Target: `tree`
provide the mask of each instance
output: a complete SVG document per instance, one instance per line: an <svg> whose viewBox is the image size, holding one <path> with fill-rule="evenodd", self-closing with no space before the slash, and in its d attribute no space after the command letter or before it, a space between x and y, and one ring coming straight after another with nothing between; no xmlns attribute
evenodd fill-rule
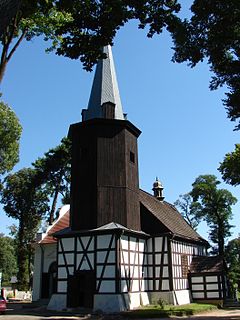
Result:
<svg viewBox="0 0 240 320"><path fill-rule="evenodd" d="M230 229L231 231L232 226L229 221L232 217L232 211L231 206L235 204L237 200L228 190L224 189L218 189L218 186L220 183L214 175L201 175L193 182L192 187L191 196L193 197L193 201L197 204L197 209L195 213L196 217L204 220L208 225L210 229L209 239L217 246L214 251L215 252L224 257L225 249L225 241L231 234Z"/></svg>
<svg viewBox="0 0 240 320"><path fill-rule="evenodd" d="M2 102L0 102L0 176L3 175L12 169L14 165L18 162L19 158L19 142L21 134L22 129L18 119L15 114L10 107Z"/></svg>
<svg viewBox="0 0 240 320"><path fill-rule="evenodd" d="M36 170L38 184L42 186L43 190L52 198L52 203L51 208L49 214L49 224L52 224L54 219L54 214L56 210L56 206L59 193L61 194L64 199L63 201L66 202L66 198L69 198L70 181L71 171L71 143L67 138L63 138L60 145L50 150L44 154L44 157L38 159L32 164Z"/></svg>
<svg viewBox="0 0 240 320"><path fill-rule="evenodd" d="M0 38L2 46L2 51L0 67L0 82L2 80L7 64L20 44L25 39L30 41L33 37L43 35L45 40L50 40L51 44L47 51L56 51L56 54L68 57L72 59L80 59L86 69L91 70L92 66L100 58L106 57L102 52L102 47L108 44L112 44L117 31L126 23L132 19L139 19L139 28L144 28L148 26L148 37L152 37L155 33L159 34L166 27L171 33L173 29L180 21L175 14L180 10L180 6L176 0L161 0L157 1L153 0L136 1L128 0L108 1L102 0L98 1L94 0L47 0L33 0L35 1L22 0L17 12L8 24Z"/></svg>
<svg viewBox="0 0 240 320"><path fill-rule="evenodd" d="M218 169L221 172L223 180L227 183L232 184L230 185L236 186L240 184L240 144L236 144L235 146L235 150L231 153L227 153L223 161L220 165Z"/></svg>
<svg viewBox="0 0 240 320"><path fill-rule="evenodd" d="M16 276L17 272L16 250L15 240L11 238L2 234L0 236L0 270L2 273L2 284L5 286L10 284L10 280L12 276Z"/></svg>
<svg viewBox="0 0 240 320"><path fill-rule="evenodd" d="M180 4L175 0L147 0L136 1L128 0L114 0L106 1L102 0L98 1L94 0L83 1L75 0L59 0L57 4L58 10L62 11L71 12L72 20L60 26L56 33L61 35L62 39L57 48L56 53L73 59L80 59L87 70L91 69L93 65L99 58L103 58L102 47L112 43L117 31L129 21L133 19L139 20L139 29L148 28L147 36L151 37L155 34L160 34L164 28L171 32L180 24L180 20L176 15L180 9Z"/></svg>
<svg viewBox="0 0 240 320"><path fill-rule="evenodd" d="M173 37L175 45L175 52L173 60L179 62L188 61L192 68L199 62L207 59L209 65L214 74L210 83L210 89L214 90L221 86L225 86L230 90L226 93L226 97L223 101L226 107L228 116L231 121L239 121L235 128L239 130L240 126L239 120L240 116L240 24L240 2L237 0L230 0L226 1L218 0L195 0L191 8L193 14L190 20L185 20L181 26L175 30Z"/></svg>
<svg viewBox="0 0 240 320"><path fill-rule="evenodd" d="M198 206L196 202L195 204L193 201L190 193L188 193L186 194L180 195L178 200L176 201L175 201L174 205L180 209L180 212L185 220L186 220L193 229L196 230L198 225L200 221L200 218L195 215Z"/></svg>
<svg viewBox="0 0 240 320"><path fill-rule="evenodd" d="M16 11L0 35L0 42L2 46L0 64L0 84L2 80L8 63L19 46L24 39L28 41L32 40L34 37L43 35L46 41L51 40L51 49L53 50L59 41L61 41L61 37L55 34L56 29L67 21L71 20L71 15L63 11L58 11L54 5L55 1L41 0L35 0L31 1L25 0L21 0Z"/></svg>
<svg viewBox="0 0 240 320"><path fill-rule="evenodd" d="M7 176L4 183L4 188L1 193L2 197L1 202L4 206L4 210L8 216L18 220L17 247L18 278L18 288L21 290L26 290L28 286L30 272L29 267L29 260L31 253L31 249L28 245L33 241L41 219L48 209L48 195L40 187L36 187L36 180L35 182L36 173L34 169L29 168L25 168L15 173Z"/></svg>
<svg viewBox="0 0 240 320"><path fill-rule="evenodd" d="M226 259L228 266L228 275L230 282L232 291L236 287L240 288L240 237L239 237L232 240L227 244L226 251Z"/></svg>

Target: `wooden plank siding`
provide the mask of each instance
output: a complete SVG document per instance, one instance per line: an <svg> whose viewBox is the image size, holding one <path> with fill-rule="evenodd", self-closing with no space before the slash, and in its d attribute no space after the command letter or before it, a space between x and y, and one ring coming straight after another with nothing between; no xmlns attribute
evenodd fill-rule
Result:
<svg viewBox="0 0 240 320"><path fill-rule="evenodd" d="M69 136L72 141L72 161L71 168L72 172L71 191L71 229L76 231L83 230L90 230L112 222L118 223L132 230L140 231L140 208L138 195L139 189L138 162L137 139L141 132L128 121L121 120L99 119L94 119L75 124L70 127Z"/></svg>
<svg viewBox="0 0 240 320"><path fill-rule="evenodd" d="M172 268L173 290L184 290L189 289L189 284L187 274L187 270L189 269L193 256L199 256L206 255L206 248L203 246L197 244L180 241L172 240L171 243L171 250Z"/></svg>

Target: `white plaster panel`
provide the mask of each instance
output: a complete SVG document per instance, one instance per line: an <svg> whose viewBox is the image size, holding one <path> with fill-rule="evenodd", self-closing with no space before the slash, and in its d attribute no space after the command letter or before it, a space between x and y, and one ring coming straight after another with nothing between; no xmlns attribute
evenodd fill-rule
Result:
<svg viewBox="0 0 240 320"><path fill-rule="evenodd" d="M204 293L202 292L192 292L192 295L193 299L200 298L204 298Z"/></svg>
<svg viewBox="0 0 240 320"><path fill-rule="evenodd" d="M219 293L217 292L207 292L207 298L219 298Z"/></svg>
<svg viewBox="0 0 240 320"><path fill-rule="evenodd" d="M74 273L74 267L70 267L68 268L69 274L69 275L73 275Z"/></svg>
<svg viewBox="0 0 240 320"><path fill-rule="evenodd" d="M134 266L130 266L129 271L130 269L130 276L133 277L134 270Z"/></svg>
<svg viewBox="0 0 240 320"><path fill-rule="evenodd" d="M148 282L148 286L149 290L153 290L153 280L149 280Z"/></svg>
<svg viewBox="0 0 240 320"><path fill-rule="evenodd" d="M100 251L98 252L97 253L97 263L104 263L106 259L107 253L107 251Z"/></svg>
<svg viewBox="0 0 240 320"><path fill-rule="evenodd" d="M103 277L106 278L115 278L116 274L115 273L115 266L106 266L104 272ZM100 267L97 267L97 277L100 277L101 276L101 272L99 275Z"/></svg>
<svg viewBox="0 0 240 320"><path fill-rule="evenodd" d="M164 251L168 251L168 244L167 239L166 239L164 247Z"/></svg>
<svg viewBox="0 0 240 320"><path fill-rule="evenodd" d="M127 285L127 284L126 280L121 280L121 292L128 292Z"/></svg>
<svg viewBox="0 0 240 320"><path fill-rule="evenodd" d="M203 277L192 277L191 280L192 283L203 283Z"/></svg>
<svg viewBox="0 0 240 320"><path fill-rule="evenodd" d="M140 280L140 291L145 291L146 290L145 286L145 282L143 278L141 279Z"/></svg>
<svg viewBox="0 0 240 320"><path fill-rule="evenodd" d="M114 293L115 291L115 282L114 280L110 281L112 280L103 280L101 283L101 284L99 292L102 293L108 292L111 293L109 292ZM97 282L98 284L98 281Z"/></svg>
<svg viewBox="0 0 240 320"><path fill-rule="evenodd" d="M218 284L207 284L206 288L207 286L207 290L218 290Z"/></svg>
<svg viewBox="0 0 240 320"><path fill-rule="evenodd" d="M128 263L128 252L124 251L122 251L121 258L121 263L129 264Z"/></svg>
<svg viewBox="0 0 240 320"><path fill-rule="evenodd" d="M132 280L132 292L138 292L139 290L139 280Z"/></svg>
<svg viewBox="0 0 240 320"><path fill-rule="evenodd" d="M58 252L61 253L62 252L62 248L60 244L60 240L58 240Z"/></svg>
<svg viewBox="0 0 240 320"><path fill-rule="evenodd" d="M63 240L62 238L62 242L64 251L73 251L74 249L74 238L64 238Z"/></svg>
<svg viewBox="0 0 240 320"><path fill-rule="evenodd" d="M68 253L70 254L65 254L65 256L68 266L70 264L74 264L74 257L73 253Z"/></svg>
<svg viewBox="0 0 240 320"><path fill-rule="evenodd" d="M144 252L145 246L145 241L141 239L139 241L139 250L140 252Z"/></svg>
<svg viewBox="0 0 240 320"><path fill-rule="evenodd" d="M67 281L58 281L57 286L57 290L60 294L60 292L65 292L63 293L67 292Z"/></svg>
<svg viewBox="0 0 240 320"><path fill-rule="evenodd" d="M148 252L152 252L152 238L151 238L147 240L147 246Z"/></svg>
<svg viewBox="0 0 240 320"><path fill-rule="evenodd" d="M130 237L130 250L135 250L133 251L138 250L138 243L136 242L136 238Z"/></svg>
<svg viewBox="0 0 240 320"><path fill-rule="evenodd" d="M98 236L97 237L97 248L100 249L105 249L109 248L110 243L112 236L113 235L100 235ZM114 248L115 246L115 242L113 241L111 248Z"/></svg>
<svg viewBox="0 0 240 320"><path fill-rule="evenodd" d="M149 289L149 281L144 279L144 288L147 292Z"/></svg>
<svg viewBox="0 0 240 320"><path fill-rule="evenodd" d="M67 271L65 267L58 267L58 278L67 278Z"/></svg>
<svg viewBox="0 0 240 320"><path fill-rule="evenodd" d="M83 249L80 242L79 239L77 245L78 246L78 250L82 250L87 248L88 243L90 239L90 237L81 237L81 240L83 244ZM92 238L88 248L88 251L90 251L94 250L94 238Z"/></svg>
<svg viewBox="0 0 240 320"><path fill-rule="evenodd" d="M164 254L164 264L168 264L168 255L166 254Z"/></svg>
<svg viewBox="0 0 240 320"><path fill-rule="evenodd" d="M125 236L124 235L121 239L121 245L122 249L128 250L128 238Z"/></svg>
<svg viewBox="0 0 240 320"><path fill-rule="evenodd" d="M146 256L149 258L147 258L148 260L148 264L152 265L153 263L153 259L152 254Z"/></svg>
<svg viewBox="0 0 240 320"><path fill-rule="evenodd" d="M155 257L155 263L157 264L161 264L161 256L163 255L159 254L156 254Z"/></svg>
<svg viewBox="0 0 240 320"><path fill-rule="evenodd" d="M156 237L155 240L155 251L160 251L161 253L162 249L162 237Z"/></svg>
<svg viewBox="0 0 240 320"><path fill-rule="evenodd" d="M116 255L115 257L115 251L110 251L108 256L107 263L115 263L115 259Z"/></svg>
<svg viewBox="0 0 240 320"><path fill-rule="evenodd" d="M130 264L137 264L138 262L138 256L136 252L130 252Z"/></svg>
<svg viewBox="0 0 240 320"><path fill-rule="evenodd" d="M168 271L168 267L163 267L163 277L168 277L169 276Z"/></svg>
<svg viewBox="0 0 240 320"><path fill-rule="evenodd" d="M195 291L204 290L204 285L200 284L192 284L192 290Z"/></svg>
<svg viewBox="0 0 240 320"><path fill-rule="evenodd" d="M133 274L133 278L139 278L139 270L138 266L135 266Z"/></svg>
<svg viewBox="0 0 240 320"><path fill-rule="evenodd" d="M160 267L155 267L155 277L158 278L160 277Z"/></svg>
<svg viewBox="0 0 240 320"><path fill-rule="evenodd" d="M148 276L152 278L153 276L153 269L154 268L150 267L148 269Z"/></svg>
<svg viewBox="0 0 240 320"><path fill-rule="evenodd" d="M206 282L218 282L217 276L206 276Z"/></svg>
<svg viewBox="0 0 240 320"><path fill-rule="evenodd" d="M122 277L126 277L125 276L126 273L128 276L129 272L129 267L127 266L121 265L121 273Z"/></svg>
<svg viewBox="0 0 240 320"><path fill-rule="evenodd" d="M162 289L165 290L169 290L169 280L162 280Z"/></svg>
<svg viewBox="0 0 240 320"><path fill-rule="evenodd" d="M144 261L144 254L140 253L139 255L139 259L138 263L142 265Z"/></svg>
<svg viewBox="0 0 240 320"><path fill-rule="evenodd" d="M58 257L58 264L60 265L64 265L65 264L63 256L63 254L59 254Z"/></svg>

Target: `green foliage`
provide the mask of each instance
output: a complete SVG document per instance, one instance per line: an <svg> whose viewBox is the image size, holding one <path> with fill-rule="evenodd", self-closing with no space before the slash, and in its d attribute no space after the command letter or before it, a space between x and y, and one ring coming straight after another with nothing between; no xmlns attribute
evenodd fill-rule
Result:
<svg viewBox="0 0 240 320"><path fill-rule="evenodd" d="M28 287L28 283L30 274L30 263L32 251L30 245L34 238L41 219L48 209L48 194L36 184L36 170L29 168L25 168L15 173L7 176L4 183L4 188L1 193L2 197L1 202L4 206L4 210L8 216L18 220L19 223L17 237L17 250L18 276L18 288L25 291Z"/></svg>
<svg viewBox="0 0 240 320"><path fill-rule="evenodd" d="M43 157L36 160L33 164L36 171L37 182L48 195L52 198L52 202L51 209L49 215L49 223L52 224L54 217L58 195L62 194L64 204L69 198L70 188L71 166L71 145L70 141L66 138L61 140L61 144L45 153Z"/></svg>
<svg viewBox="0 0 240 320"><path fill-rule="evenodd" d="M10 284L10 281L11 277L16 275L17 273L17 268L16 249L16 245L15 241L11 238L3 235L0 235L0 271L3 273L2 278L2 285L5 286Z"/></svg>
<svg viewBox="0 0 240 320"><path fill-rule="evenodd" d="M54 49L57 44L61 42L61 36L55 32L61 25L72 20L71 16L72 15L63 11L58 11L54 3L56 1L51 1L33 0L35 1L21 0L17 13L12 18L1 35L0 33L1 52L0 67L0 82L2 81L7 64L10 60L20 44L24 39L28 41L37 36L43 35L45 41L51 41L51 48Z"/></svg>
<svg viewBox="0 0 240 320"><path fill-rule="evenodd" d="M186 194L180 195L178 200L176 201L175 201L174 205L180 209L180 212L185 220L186 220L193 229L196 230L198 225L200 222L200 216L199 218L196 214L197 209L198 211L198 204L195 202L193 202L190 192Z"/></svg>
<svg viewBox="0 0 240 320"><path fill-rule="evenodd" d="M223 161L220 165L218 169L221 172L223 180L227 183L232 184L230 185L236 186L240 184L240 144L236 144L235 146L235 150L231 153L227 153Z"/></svg>
<svg viewBox="0 0 240 320"><path fill-rule="evenodd" d="M230 0L226 1L218 0L195 0L191 8L193 14L190 20L185 20L183 24L176 28L173 36L175 44L175 50L174 61L180 62L187 61L193 67L199 62L207 59L210 68L214 73L209 88L213 90L224 85L230 90L226 95L225 104L229 118L233 121L239 120L240 114L239 106L240 104L240 30L240 4L239 0ZM240 123L235 127L240 130Z"/></svg>
<svg viewBox="0 0 240 320"><path fill-rule="evenodd" d="M46 51L56 51L56 54L68 57L72 59L80 59L85 69L90 70L99 58L103 58L102 47L108 44L112 44L117 31L126 23L130 20L135 19L139 20L139 28L143 29L148 28L147 36L151 37L155 34L160 34L165 27L171 32L180 23L180 19L176 18L176 13L180 10L180 6L176 0L147 0L149 1L115 0L108 1L102 0L98 1L94 0L50 0L46 1L38 0L30 1L26 0L22 0L18 11L0 37L0 41L2 44L2 51L0 69L0 82L3 77L6 66L9 61L23 39L30 40L34 37L43 35L45 41L50 41L50 46Z"/></svg>
<svg viewBox="0 0 240 320"><path fill-rule="evenodd" d="M196 204L195 214L197 218L202 219L207 222L210 229L209 237L212 242L217 245L216 251L218 254L223 256L225 251L225 239L231 235L230 228L231 230L232 226L229 221L232 217L232 211L231 206L235 204L237 200L228 190L224 189L219 189L217 188L220 183L214 175L200 175L195 181L192 185L192 190L190 194L193 198L193 200Z"/></svg>
<svg viewBox="0 0 240 320"><path fill-rule="evenodd" d="M228 264L228 278L229 278L232 291L237 287L240 288L240 237L230 240L226 248L226 260Z"/></svg>
<svg viewBox="0 0 240 320"><path fill-rule="evenodd" d="M21 134L22 129L18 119L15 114L12 110L6 103L0 102L0 176L10 171L13 167L19 160L19 142Z"/></svg>
<svg viewBox="0 0 240 320"><path fill-rule="evenodd" d="M126 23L130 20L134 19L138 20L140 29L148 28L147 36L151 37L155 34L160 34L165 27L171 32L180 21L175 14L180 10L180 6L176 0L169 1L167 0L161 0L157 1L153 0L145 1L118 0L104 1L89 0L85 1L73 0L59 0L57 3L58 10L67 12L71 14L72 20L62 25L56 32L62 36L61 44L59 43L56 53L73 59L80 59L87 70L91 69L93 64L101 57L103 57L102 51L102 47L108 44L112 44L117 31Z"/></svg>
<svg viewBox="0 0 240 320"><path fill-rule="evenodd" d="M171 305L167 305L163 308L159 305L149 305L136 310L121 313L122 315L127 317L128 318L164 318L174 316L188 316L208 311L215 310L217 309L217 306L209 304L205 304L191 303L191 304L176 306Z"/></svg>

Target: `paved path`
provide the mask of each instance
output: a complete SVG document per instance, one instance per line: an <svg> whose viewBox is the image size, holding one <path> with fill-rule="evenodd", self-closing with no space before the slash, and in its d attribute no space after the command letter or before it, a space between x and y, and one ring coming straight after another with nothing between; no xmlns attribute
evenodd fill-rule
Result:
<svg viewBox="0 0 240 320"><path fill-rule="evenodd" d="M65 312L60 313L47 311L45 307L30 308L26 305L18 304L8 304L8 308L5 315L0 315L0 320L129 320L124 317L110 315L108 316L93 316L89 314L84 315L79 313L74 315L69 313ZM240 320L240 309L230 309L226 310L218 310L200 314L198 315L187 317L174 317L165 319L161 318L161 320L195 320Z"/></svg>

